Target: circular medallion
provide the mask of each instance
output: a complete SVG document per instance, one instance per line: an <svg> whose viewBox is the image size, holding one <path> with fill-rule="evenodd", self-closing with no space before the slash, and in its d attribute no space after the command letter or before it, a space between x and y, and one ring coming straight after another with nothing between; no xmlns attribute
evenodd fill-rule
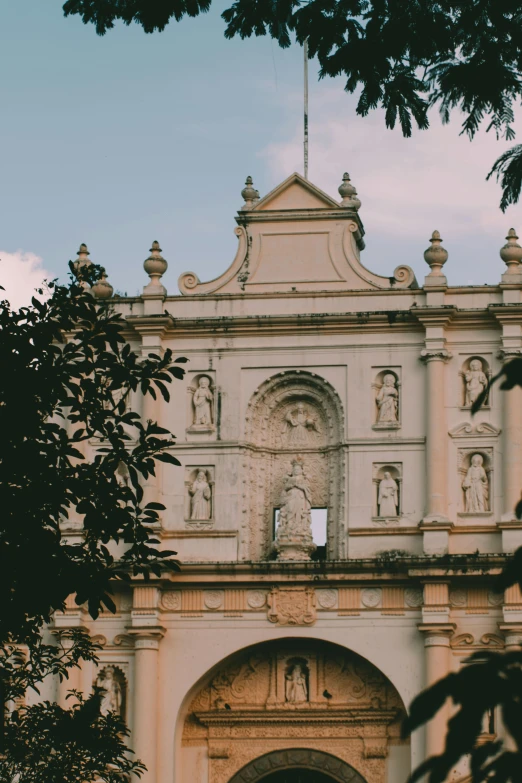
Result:
<svg viewBox="0 0 522 783"><path fill-rule="evenodd" d="M204 604L207 609L213 610L217 610L222 606L223 602L223 591L217 590L211 591L205 591L204 596Z"/></svg>
<svg viewBox="0 0 522 783"><path fill-rule="evenodd" d="M467 594L465 590L461 589L450 590L449 599L451 605L457 607L463 607L467 605Z"/></svg>
<svg viewBox="0 0 522 783"><path fill-rule="evenodd" d="M367 608L375 608L379 606L381 602L382 592L380 588L367 588L362 590L361 595L361 600L363 605Z"/></svg>
<svg viewBox="0 0 522 783"><path fill-rule="evenodd" d="M332 609L336 606L337 602L337 591L333 589L317 589L316 592L317 601L320 607L324 609Z"/></svg>
<svg viewBox="0 0 522 783"><path fill-rule="evenodd" d="M416 608L422 606L423 602L423 591L418 588L407 588L405 591L405 602L408 607L412 608Z"/></svg>
<svg viewBox="0 0 522 783"><path fill-rule="evenodd" d="M489 589L488 594L488 601L489 605L494 606L501 606L504 600L504 596L502 592L497 592Z"/></svg>
<svg viewBox="0 0 522 783"><path fill-rule="evenodd" d="M175 611L181 609L181 595L180 591L167 591L162 594L161 600L161 604L163 608L168 610Z"/></svg>
<svg viewBox="0 0 522 783"><path fill-rule="evenodd" d="M260 609L265 605L266 601L266 594L261 591L250 591L247 595L247 603L250 608L255 609Z"/></svg>

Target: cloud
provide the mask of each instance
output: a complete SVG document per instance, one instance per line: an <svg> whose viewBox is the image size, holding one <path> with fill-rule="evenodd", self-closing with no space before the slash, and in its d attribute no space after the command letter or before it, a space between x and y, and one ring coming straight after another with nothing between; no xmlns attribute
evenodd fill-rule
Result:
<svg viewBox="0 0 522 783"><path fill-rule="evenodd" d="M5 290L0 292L0 299L7 299L13 309L18 309L23 306L30 305L32 297L36 295L34 290L41 286L44 280L52 281L53 275L44 268L42 259L34 253L19 250L13 253L0 250L0 284Z"/></svg>
<svg viewBox="0 0 522 783"><path fill-rule="evenodd" d="M433 111L430 130L414 132L413 138L405 139L397 126L393 132L385 128L382 113L374 112L364 119L355 115L354 100L337 88L321 86L312 99L310 114L310 180L335 197L344 171L348 171L362 201L360 214L365 226L368 251L373 247L381 255L388 248L394 258L388 259L387 266L391 266L403 249L406 256L404 262L414 265L422 276L428 271L422 264L422 254L433 229L440 230L448 248L452 244L461 251L467 244L469 251L465 257L461 254L452 282L483 282L486 271L490 282L498 282L504 268L497 254L509 227L517 222L522 231L520 207L510 207L505 215L499 210L500 188L494 181L485 182L487 173L498 156L513 144L497 140L493 133L482 132L472 142L460 135L459 118L456 114L449 125L442 125L437 113ZM301 121L293 126L288 138L269 145L260 152L276 182L295 170L302 172L303 146ZM295 95L288 98L293 107Z"/></svg>

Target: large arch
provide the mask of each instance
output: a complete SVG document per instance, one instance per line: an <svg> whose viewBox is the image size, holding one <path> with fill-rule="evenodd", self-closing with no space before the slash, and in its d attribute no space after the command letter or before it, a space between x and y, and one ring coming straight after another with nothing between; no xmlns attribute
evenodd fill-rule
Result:
<svg viewBox="0 0 522 783"><path fill-rule="evenodd" d="M343 483L345 455L344 440L344 414L341 400L337 392L327 380L312 372L291 370L280 372L266 380L253 394L246 411L243 456L244 486L242 516L246 521L240 533L240 550L242 559L258 560L269 558L273 535L272 524L274 510L279 504L284 479L295 457L301 459L311 490L314 506L328 509L328 556L333 559L345 558L346 554L346 533L344 516L345 488ZM289 438L288 416L295 414L300 405L313 425L300 431L305 435L299 443Z"/></svg>
<svg viewBox="0 0 522 783"><path fill-rule="evenodd" d="M381 671L366 659L343 646L316 638L286 636L249 646L223 660L211 669L188 694L179 717L181 724L176 753L183 779L192 778L211 783L229 783L244 767L271 753L294 753L296 748L309 752L328 754L354 770L369 783L383 783L386 778L389 752L393 746L410 744L400 739L400 725L405 706L395 687ZM306 702L292 702L287 690L287 681L298 663L306 681Z"/></svg>
<svg viewBox="0 0 522 783"><path fill-rule="evenodd" d="M244 767L231 778L230 783L251 783L264 782L269 783L274 777L273 773L294 770L311 770L318 772L325 773L326 779L342 783L366 783L364 778L351 766L337 757L325 752L303 748L297 748L288 750L271 752L251 762Z"/></svg>

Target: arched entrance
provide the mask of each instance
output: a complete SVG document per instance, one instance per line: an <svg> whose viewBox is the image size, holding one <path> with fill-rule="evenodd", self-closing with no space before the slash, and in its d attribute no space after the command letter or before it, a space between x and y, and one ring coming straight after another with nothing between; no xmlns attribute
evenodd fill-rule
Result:
<svg viewBox="0 0 522 783"><path fill-rule="evenodd" d="M402 755L388 761L389 747L404 744L399 732L405 708L398 692L385 675L367 660L344 647L317 639L291 637L257 644L242 650L222 662L193 692L185 713L181 743L183 778L209 783L314 783L382 783L391 771L406 778L409 769L402 770ZM312 770L317 776L304 775L304 771Z"/></svg>
<svg viewBox="0 0 522 783"><path fill-rule="evenodd" d="M342 760L322 751L306 749L292 749L294 750L278 751L266 754L243 767L230 781L230 783L347 783L365 783L364 778L352 767Z"/></svg>

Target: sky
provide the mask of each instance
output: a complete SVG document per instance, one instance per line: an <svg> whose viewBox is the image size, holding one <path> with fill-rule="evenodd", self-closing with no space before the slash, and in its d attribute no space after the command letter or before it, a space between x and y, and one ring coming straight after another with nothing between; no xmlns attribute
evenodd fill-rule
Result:
<svg viewBox="0 0 522 783"><path fill-rule="evenodd" d="M263 196L295 170L302 172L302 49L295 45L284 51L268 38L226 41L220 14L229 3L220 0L207 15L170 24L163 34L146 35L139 26L119 26L102 37L76 17L64 19L61 0L21 0L0 3L0 281L15 307L26 302L43 278L65 278L68 259L74 259L80 242L88 243L92 260L105 266L115 291L135 296L149 280L141 267L153 240L159 240L169 267L163 281L170 295L178 293L177 280L182 272L195 271L201 280L214 278L228 267L235 255L234 216L242 203L240 192L249 173ZM317 63L310 62L310 180L336 198L343 171L348 171L362 201L360 215L367 231L363 263L377 273L390 275L398 264L410 264L421 282L428 270L422 258L433 229L440 230L450 257L444 269L451 284L497 283L505 267L497 254L511 225L522 230L521 206L511 207L504 216L499 209L500 187L484 178L495 159L509 145L484 132L472 143L460 135L460 117L443 127L435 113L430 128L404 140L399 130L387 131L380 111L364 119L355 115L355 98L344 93L342 79L317 80Z"/></svg>

